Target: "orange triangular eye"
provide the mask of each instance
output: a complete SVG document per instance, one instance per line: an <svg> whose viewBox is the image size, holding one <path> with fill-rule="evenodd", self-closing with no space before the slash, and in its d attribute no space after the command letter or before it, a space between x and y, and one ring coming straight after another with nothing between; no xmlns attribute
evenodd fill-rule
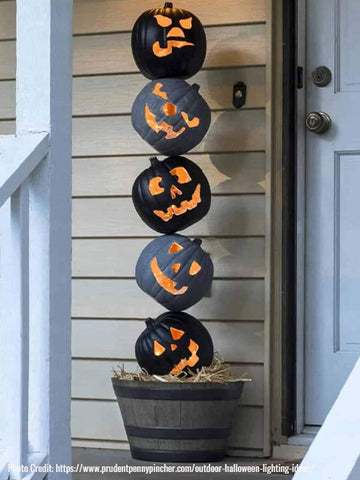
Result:
<svg viewBox="0 0 360 480"><path fill-rule="evenodd" d="M178 348L177 345L173 344L171 344L171 350L174 351Z"/></svg>
<svg viewBox="0 0 360 480"><path fill-rule="evenodd" d="M181 330L177 329L173 327L170 327L170 330L173 340L178 340L183 336L185 332Z"/></svg>
<svg viewBox="0 0 360 480"><path fill-rule="evenodd" d="M174 264L171 266L172 270L176 273L178 273L179 269L180 269L181 265L180 263L175 263L177 264Z"/></svg>
<svg viewBox="0 0 360 480"><path fill-rule="evenodd" d="M161 91L161 89L163 86L163 84L159 82L157 82L152 92L153 94L158 96L166 100L168 99L166 92Z"/></svg>
<svg viewBox="0 0 360 480"><path fill-rule="evenodd" d="M160 15L155 15L154 17L156 20L159 26L164 27L168 27L172 24L172 20L171 18L158 14Z"/></svg>
<svg viewBox="0 0 360 480"><path fill-rule="evenodd" d="M170 247L169 250L169 254L173 254L178 252L184 249L183 248L179 243L173 242Z"/></svg>
<svg viewBox="0 0 360 480"><path fill-rule="evenodd" d="M154 341L154 352L155 356L160 356L165 352L166 348L160 344L160 343L155 340Z"/></svg>
<svg viewBox="0 0 360 480"><path fill-rule="evenodd" d="M188 17L190 18L182 19L181 19L179 23L180 23L181 27L185 29L191 29L192 27L192 17Z"/></svg>
<svg viewBox="0 0 360 480"><path fill-rule="evenodd" d="M191 274L189 275L196 275L201 270L201 266L195 261L193 261L190 267L189 273Z"/></svg>

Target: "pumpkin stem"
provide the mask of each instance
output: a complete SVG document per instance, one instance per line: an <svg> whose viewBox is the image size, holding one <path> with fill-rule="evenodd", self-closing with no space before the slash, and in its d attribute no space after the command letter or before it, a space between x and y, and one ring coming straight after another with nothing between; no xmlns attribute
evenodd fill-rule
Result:
<svg viewBox="0 0 360 480"><path fill-rule="evenodd" d="M164 6L165 10L167 8L173 8L173 3L170 2L166 2Z"/></svg>
<svg viewBox="0 0 360 480"><path fill-rule="evenodd" d="M160 163L160 162L156 156L153 156L149 158L150 162L152 167L154 167Z"/></svg>
<svg viewBox="0 0 360 480"><path fill-rule="evenodd" d="M150 328L154 326L156 322L155 321L155 320L151 318L147 318L145 321L147 328Z"/></svg>
<svg viewBox="0 0 360 480"><path fill-rule="evenodd" d="M193 241L193 243L195 243L199 245L199 247L202 243L202 239L198 238L195 238Z"/></svg>
<svg viewBox="0 0 360 480"><path fill-rule="evenodd" d="M200 85L195 83L195 84L192 85L193 88L197 90L195 91L199 91L200 89Z"/></svg>

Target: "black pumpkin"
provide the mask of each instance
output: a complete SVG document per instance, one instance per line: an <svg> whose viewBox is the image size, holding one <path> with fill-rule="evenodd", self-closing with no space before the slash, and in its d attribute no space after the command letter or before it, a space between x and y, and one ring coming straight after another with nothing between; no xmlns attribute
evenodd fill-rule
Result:
<svg viewBox="0 0 360 480"><path fill-rule="evenodd" d="M201 142L209 128L211 119L211 112L206 102L198 92L200 86L196 85L191 86L183 80L171 78L150 82L138 95L132 107L132 125L142 138L146 141L157 151L166 155L179 155L189 151Z"/></svg>
<svg viewBox="0 0 360 480"><path fill-rule="evenodd" d="M151 9L143 13L135 23L132 33L132 49L135 62L142 73L148 78L153 79L169 77L189 78L199 71L204 61L206 54L206 36L201 23L195 15L185 10L174 8L172 3L165 3L164 8Z"/></svg>
<svg viewBox="0 0 360 480"><path fill-rule="evenodd" d="M144 248L137 262L136 269L136 280L140 288L151 296L168 310L175 311L185 310L198 302L209 290L213 277L213 264L208 254L201 249L201 239L191 240L183 235L164 235L155 239Z"/></svg>
<svg viewBox="0 0 360 480"><path fill-rule="evenodd" d="M135 348L136 357L139 365L151 374L165 375L169 373L175 374L184 373L191 371L195 372L203 366L209 366L212 361L214 353L212 340L209 333L199 320L185 313L166 312L160 316L155 320L149 318L146 321L147 328L143 331L137 340Z"/></svg>
<svg viewBox="0 0 360 480"><path fill-rule="evenodd" d="M132 191L133 202L138 213L144 222L151 228L162 233L172 233L186 228L200 220L208 213L211 202L211 193L208 181L202 170L193 162L184 157L170 157L161 162L155 157L150 158L151 166L140 174L135 181Z"/></svg>

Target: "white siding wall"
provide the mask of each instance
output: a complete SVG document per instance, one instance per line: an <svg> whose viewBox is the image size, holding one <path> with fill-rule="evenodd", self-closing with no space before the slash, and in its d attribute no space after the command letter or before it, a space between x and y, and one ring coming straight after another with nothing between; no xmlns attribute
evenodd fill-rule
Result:
<svg viewBox="0 0 360 480"><path fill-rule="evenodd" d="M163 309L135 285L134 265L141 250L156 234L143 224L132 205L130 194L133 180L148 165L147 156L154 152L132 129L129 115L134 98L147 81L137 70L131 55L130 36L132 25L141 11L158 5L151 0L75 0L74 34L73 217L73 405L72 431L75 445L127 448L126 437L111 387L110 380L112 364L123 363L134 368L134 342L144 326L143 317L158 315ZM194 12L206 26L208 53L204 68L192 81L200 84L202 93L213 111L212 126L204 140L189 157L203 168L211 183L213 195L212 209L207 217L184 232L187 236L200 235L215 264L215 279L210 297L205 298L189 311L205 322L213 337L216 348L237 373L248 372L254 382L246 385L230 446L247 454L261 455L263 449L264 333L265 217L264 189L265 169L265 64L266 38L265 34L266 0L214 0L210 2L183 0L177 4ZM15 23L15 1L0 1L0 134L14 131ZM232 106L232 86L241 79L249 86L246 107L237 112Z"/></svg>

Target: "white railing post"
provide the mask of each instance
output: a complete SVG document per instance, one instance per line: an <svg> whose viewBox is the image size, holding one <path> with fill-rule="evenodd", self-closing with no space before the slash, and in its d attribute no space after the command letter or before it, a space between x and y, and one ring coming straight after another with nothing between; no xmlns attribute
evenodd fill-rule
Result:
<svg viewBox="0 0 360 480"><path fill-rule="evenodd" d="M72 0L17 0L17 136L0 136L0 244L1 250L0 273L0 479L31 480L71 478L64 467L71 465L70 400L71 344L70 340L71 274L71 110L72 76ZM30 465L42 466L46 461L53 470L29 470Z"/></svg>
<svg viewBox="0 0 360 480"><path fill-rule="evenodd" d="M47 463L54 465L71 465L70 409L71 335L70 311L71 301L71 105L72 79L72 0L17 0L17 134L21 136L45 131L50 133L49 153L29 178L30 211L29 215L30 237L30 259L29 263L30 295L29 430L30 453L40 452L47 455ZM71 478L62 471L47 474L47 479Z"/></svg>
<svg viewBox="0 0 360 480"><path fill-rule="evenodd" d="M3 375L1 389L5 392L1 414L5 413L2 423L2 432L4 436L7 459L10 463L16 466L28 464L28 396L29 332L29 197L28 182L25 182L12 196L3 209L1 219L2 234L1 239L1 248L6 254L1 257L1 280L0 284L1 316L2 321L1 330L1 362L6 364L6 370ZM25 475L20 471L12 474L13 479L21 479Z"/></svg>

